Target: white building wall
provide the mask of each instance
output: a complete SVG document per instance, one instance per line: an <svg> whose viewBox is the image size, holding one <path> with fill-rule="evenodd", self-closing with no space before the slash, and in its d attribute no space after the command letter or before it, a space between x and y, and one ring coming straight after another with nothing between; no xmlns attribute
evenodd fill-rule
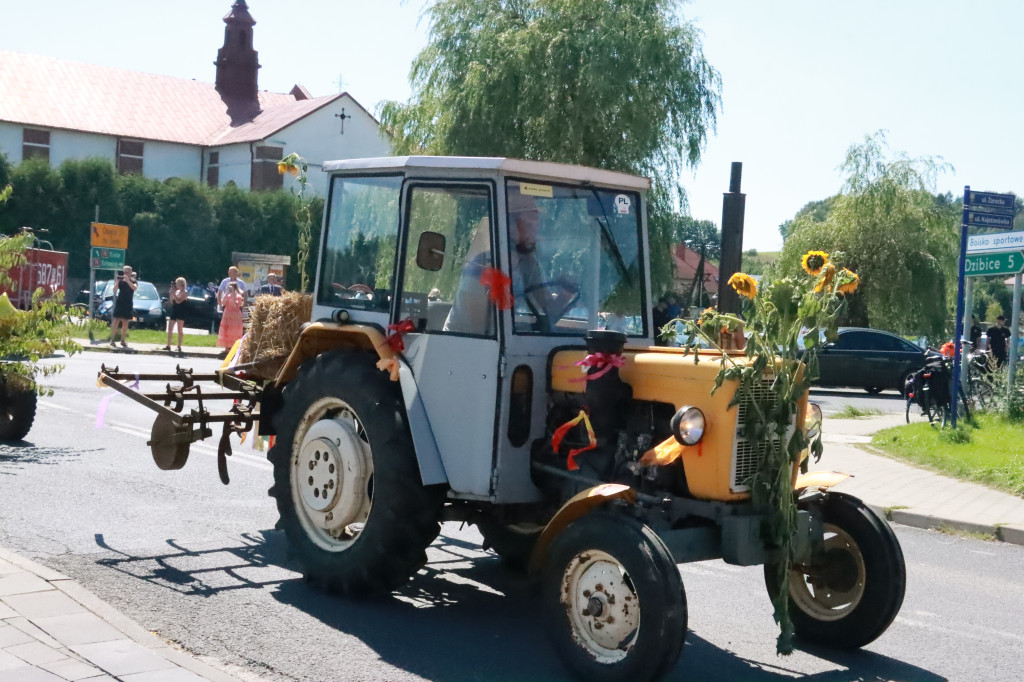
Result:
<svg viewBox="0 0 1024 682"><path fill-rule="evenodd" d="M115 162L116 144L116 138L102 135L73 131L50 129L50 166L57 169L65 160L83 160L89 158L99 158Z"/></svg>
<svg viewBox="0 0 1024 682"><path fill-rule="evenodd" d="M219 180L218 187L224 188L229 182L234 182L239 189L249 189L251 182L251 165L252 153L248 142L220 147L212 147L206 151L206 163L209 164L209 152L219 152Z"/></svg>
<svg viewBox="0 0 1024 682"><path fill-rule="evenodd" d="M0 155L5 156L8 163L12 165L18 165L22 159L23 125L0 121Z"/></svg>
<svg viewBox="0 0 1024 682"><path fill-rule="evenodd" d="M201 156L201 147L195 146L153 141L143 141L143 176L163 181L169 178L176 178L196 181L200 180Z"/></svg>
<svg viewBox="0 0 1024 682"><path fill-rule="evenodd" d="M264 144L283 146L285 156L294 152L306 159L308 166L308 178L317 195L326 197L328 176L321 171L324 161L385 156L390 155L390 144L381 134L379 126L356 102L346 95L265 140ZM341 114L343 108L347 117L344 121L344 134L340 133L342 120L335 116ZM285 187L296 181L290 176L286 176Z"/></svg>

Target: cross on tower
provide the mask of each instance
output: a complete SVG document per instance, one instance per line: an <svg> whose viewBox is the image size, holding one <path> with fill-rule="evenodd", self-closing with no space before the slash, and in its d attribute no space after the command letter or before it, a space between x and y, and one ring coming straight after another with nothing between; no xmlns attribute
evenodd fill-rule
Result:
<svg viewBox="0 0 1024 682"><path fill-rule="evenodd" d="M350 115L346 115L344 107L340 114L335 114L335 118L336 117L341 119L341 125L340 134L344 134L344 121L353 117Z"/></svg>

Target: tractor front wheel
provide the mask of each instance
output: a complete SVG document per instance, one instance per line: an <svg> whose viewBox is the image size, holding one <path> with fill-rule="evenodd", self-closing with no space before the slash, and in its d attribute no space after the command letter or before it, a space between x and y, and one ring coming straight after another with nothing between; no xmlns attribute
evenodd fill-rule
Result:
<svg viewBox="0 0 1024 682"><path fill-rule="evenodd" d="M0 377L0 441L18 441L24 439L30 430L36 413L37 403L37 394L35 388L31 383L19 377Z"/></svg>
<svg viewBox="0 0 1024 682"><path fill-rule="evenodd" d="M880 636L891 624L901 607L905 591L906 575L904 559L898 540L887 522L857 498L830 491L817 500L806 498L800 501L801 509L813 504L821 512L825 536L823 552L807 565L794 565L788 575L789 609L796 634L804 640L831 647L849 649L862 647ZM770 595L777 594L781 575L777 564L765 564L765 579Z"/></svg>
<svg viewBox="0 0 1024 682"><path fill-rule="evenodd" d="M687 626L687 609L680 573L664 542L648 527L625 515L602 511L592 513L573 522L551 543L542 580L542 610L550 637L561 660L580 680L621 681L655 680L667 672L677 660L682 648Z"/></svg>
<svg viewBox="0 0 1024 682"><path fill-rule="evenodd" d="M304 576L318 588L354 597L385 593L405 583L426 561L425 549L439 533L439 511L445 495L442 486L423 486L399 388L365 353L341 351L323 354L303 364L297 377L283 390L283 406L273 420L278 440L267 456L274 467L275 484L270 493L275 497L290 549L301 564Z"/></svg>

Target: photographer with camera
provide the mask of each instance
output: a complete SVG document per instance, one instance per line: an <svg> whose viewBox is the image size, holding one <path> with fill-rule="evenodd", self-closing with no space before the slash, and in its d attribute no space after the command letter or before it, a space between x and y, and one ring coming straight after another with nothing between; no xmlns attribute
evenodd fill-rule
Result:
<svg viewBox="0 0 1024 682"><path fill-rule="evenodd" d="M133 301L134 293L137 288L137 276L130 266L125 265L122 270L115 278L115 301L112 314L110 346L115 347L118 327L122 328L121 347L128 348L126 341L129 323L133 315Z"/></svg>

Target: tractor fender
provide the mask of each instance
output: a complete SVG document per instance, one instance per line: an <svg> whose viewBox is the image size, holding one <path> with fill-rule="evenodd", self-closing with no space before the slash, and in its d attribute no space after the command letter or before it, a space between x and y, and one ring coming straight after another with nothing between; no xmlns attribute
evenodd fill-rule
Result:
<svg viewBox="0 0 1024 682"><path fill-rule="evenodd" d="M542 567L551 543L555 537L574 521L584 516L596 507L602 506L613 500L621 499L633 504L636 499L636 491L629 486L621 484L602 484L582 491L564 503L547 524L537 540L531 555L529 566L529 573L536 574Z"/></svg>
<svg viewBox="0 0 1024 682"><path fill-rule="evenodd" d="M305 326L285 363L276 376L274 383L280 389L295 378L299 367L305 361L323 353L339 349L356 349L376 354L381 361L397 361L401 388L406 409L408 423L415 448L422 481L424 485L447 484L448 480L433 433L412 372L401 356L394 351L386 341L384 333L376 326L357 324L341 324L329 322L314 322Z"/></svg>
<svg viewBox="0 0 1024 682"><path fill-rule="evenodd" d="M830 488L847 479L854 476L851 474L842 472L826 471L818 471L816 472L811 472L798 476L794 484L794 493L798 496L808 489L813 488L820 490Z"/></svg>

